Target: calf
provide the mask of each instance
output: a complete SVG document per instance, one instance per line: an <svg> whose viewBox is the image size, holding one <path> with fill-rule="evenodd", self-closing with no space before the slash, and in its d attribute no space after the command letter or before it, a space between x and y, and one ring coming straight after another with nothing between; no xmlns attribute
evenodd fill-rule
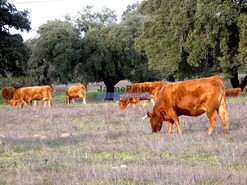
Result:
<svg viewBox="0 0 247 185"><path fill-rule="evenodd" d="M234 97L241 97L242 96L242 92L241 88L233 88L229 89L226 89L226 96L229 97L229 96Z"/></svg>
<svg viewBox="0 0 247 185"><path fill-rule="evenodd" d="M119 100L119 108L120 110L124 110L128 105L128 104L132 104L134 98L138 98L141 100L151 100L154 106L154 101L156 101L160 90L165 83L162 81L157 81L155 82L150 82L136 83L129 86L126 92ZM148 93L148 97L147 94L144 93Z"/></svg>

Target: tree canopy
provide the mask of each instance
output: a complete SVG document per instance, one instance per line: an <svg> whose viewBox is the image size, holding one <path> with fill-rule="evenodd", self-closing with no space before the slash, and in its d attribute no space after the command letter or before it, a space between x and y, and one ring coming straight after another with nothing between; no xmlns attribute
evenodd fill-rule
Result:
<svg viewBox="0 0 247 185"><path fill-rule="evenodd" d="M137 39L137 46L140 51L143 51L147 54L149 61L150 68L157 69L163 73L165 77L172 75L178 78L189 78L193 76L205 76L223 71L227 72L232 64L246 66L247 62L245 59L246 55L246 27L244 23L247 17L246 12L246 5L243 1L215 0L216 1L204 0L199 1L193 0L181 0L183 1L169 0L165 1L159 0L147 0L142 3L141 9L144 14L148 16L148 20L144 23L142 35Z"/></svg>
<svg viewBox="0 0 247 185"><path fill-rule="evenodd" d="M33 79L37 82L35 83L44 84L54 82L67 84L68 82L73 80L73 75L74 67L79 59L80 39L80 32L70 23L66 21L55 20L53 21L49 21L41 26L38 30L39 36L35 42L32 48L32 53L31 57L29 61L29 75L35 74L37 79Z"/></svg>
<svg viewBox="0 0 247 185"><path fill-rule="evenodd" d="M83 44L83 50L82 54L83 58L82 63L78 65L83 66L82 69L89 79L89 81L104 81L105 84L110 96L113 91L114 93L114 87L120 80L127 79L135 81L145 81L155 79L159 76L153 73L149 72L148 67L148 61L145 53L139 52L135 49L134 41L141 33L141 27L144 17L138 13L134 14L135 13L129 14L126 11L125 16L127 18L118 24L110 21L105 20L101 23L91 19L91 22L97 22L98 26L91 27L85 34L82 40ZM100 17L107 17L111 20L116 16L110 12L112 11L103 11L104 14L106 13L110 15L101 15ZM87 14L83 16L84 20L86 15L89 17L95 17ZM104 25L104 22L111 22L111 24ZM112 99L107 94L106 98Z"/></svg>
<svg viewBox="0 0 247 185"><path fill-rule="evenodd" d="M10 28L13 28L17 30L24 31L24 30L28 31L31 29L30 24L29 16L29 12L25 10L23 11L18 11L15 6L9 3L5 0L0 0L0 75L6 76L9 72L17 76L25 74L26 61L28 60L28 54L27 49L23 43L22 37L18 34L10 34Z"/></svg>
<svg viewBox="0 0 247 185"><path fill-rule="evenodd" d="M123 13L121 22L117 22L116 12L105 7L96 12L92 5L83 8L74 21L67 15L64 20L51 20L39 27L38 32L39 36L35 39L27 41L24 45L20 35L11 35L9 31L11 27L20 30L30 30L29 11L19 11L5 0L0 0L0 74L5 77L9 72L17 76L22 75L32 77L33 84L40 84L77 82L104 81L108 92L114 92L114 87L120 80L127 79L133 82L151 81L161 79L165 79L171 81L201 76L207 76L221 72L229 73L233 87L241 86L242 90L247 81L247 76L240 86L238 78L238 70L246 73L247 61L247 0L242 0L183 0L179 1L171 0L147 0L129 5Z"/></svg>

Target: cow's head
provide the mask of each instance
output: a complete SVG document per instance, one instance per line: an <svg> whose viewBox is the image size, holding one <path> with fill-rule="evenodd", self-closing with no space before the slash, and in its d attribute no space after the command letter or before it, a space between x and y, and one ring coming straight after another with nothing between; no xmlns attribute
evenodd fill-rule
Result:
<svg viewBox="0 0 247 185"><path fill-rule="evenodd" d="M16 105L18 101L12 99L7 102L12 106L16 106Z"/></svg>
<svg viewBox="0 0 247 185"><path fill-rule="evenodd" d="M162 127L163 118L162 115L152 113L148 112L147 111L147 115L150 119L151 127L152 127L152 131L153 133L157 133L160 132L160 131Z"/></svg>
<svg viewBox="0 0 247 185"><path fill-rule="evenodd" d="M24 102L23 100L15 100L11 99L13 100L9 100L9 104L12 106L16 106L18 102L19 108L23 108Z"/></svg>
<svg viewBox="0 0 247 185"><path fill-rule="evenodd" d="M119 101L119 109L122 110L123 110L127 107L128 103L128 99L126 98L120 98Z"/></svg>
<svg viewBox="0 0 247 185"><path fill-rule="evenodd" d="M51 92L56 92L56 90L51 84L50 86Z"/></svg>

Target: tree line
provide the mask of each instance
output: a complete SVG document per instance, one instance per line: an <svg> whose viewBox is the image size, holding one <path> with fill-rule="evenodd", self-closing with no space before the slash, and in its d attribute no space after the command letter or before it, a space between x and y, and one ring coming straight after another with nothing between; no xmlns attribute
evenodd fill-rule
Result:
<svg viewBox="0 0 247 185"><path fill-rule="evenodd" d="M120 80L127 79L133 82L151 81L163 79L171 81L201 76L207 76L223 72L231 79L233 87L244 86L247 82L247 76L242 84L238 80L238 71L246 73L247 67L247 41L247 0L217 0L213 1L207 0L184 0L180 1L170 0L148 0L129 5L122 15L121 21L117 23L117 16L115 11L105 7L98 11L92 6L86 6L79 12L76 19L66 16L61 20L51 20L40 26L37 32L39 37L24 42L19 34L11 34L9 28L13 27L18 30L31 30L31 24L28 11L20 11L5 0L0 0L0 71L1 79L19 79L15 82L35 85L57 83L80 82L86 84L93 81L104 81L108 92L114 92L114 87Z"/></svg>

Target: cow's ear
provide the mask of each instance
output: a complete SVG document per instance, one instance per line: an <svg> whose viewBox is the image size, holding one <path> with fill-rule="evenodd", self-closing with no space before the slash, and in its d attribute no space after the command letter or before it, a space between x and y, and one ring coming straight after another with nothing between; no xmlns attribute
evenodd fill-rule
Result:
<svg viewBox="0 0 247 185"><path fill-rule="evenodd" d="M147 115L150 119L153 115L153 114L149 112L147 112Z"/></svg>

